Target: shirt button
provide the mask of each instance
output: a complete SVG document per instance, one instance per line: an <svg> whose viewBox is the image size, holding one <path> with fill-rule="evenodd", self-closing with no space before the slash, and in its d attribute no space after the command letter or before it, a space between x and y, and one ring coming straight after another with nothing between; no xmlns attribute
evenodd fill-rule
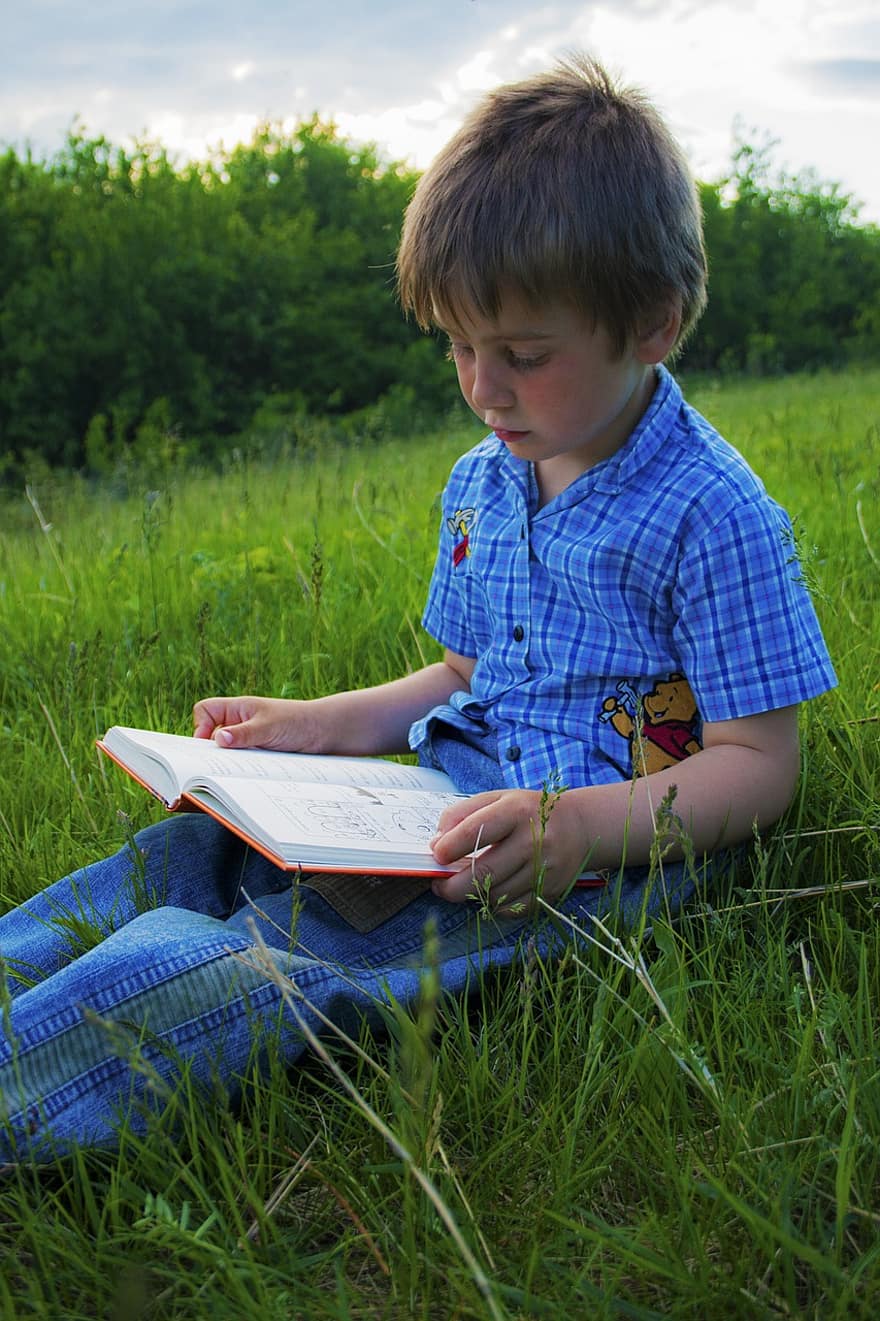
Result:
<svg viewBox="0 0 880 1321"><path fill-rule="evenodd" d="M521 750L519 746L515 745L511 745L506 750L506 759L512 762L517 761L521 755Z"/></svg>
<svg viewBox="0 0 880 1321"><path fill-rule="evenodd" d="M513 630L513 637L516 642L521 642L524 637L524 628L518 623Z"/></svg>

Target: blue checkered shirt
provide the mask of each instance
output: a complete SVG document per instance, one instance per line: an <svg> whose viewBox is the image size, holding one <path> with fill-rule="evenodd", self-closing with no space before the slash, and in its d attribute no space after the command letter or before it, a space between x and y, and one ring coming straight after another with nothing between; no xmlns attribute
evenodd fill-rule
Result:
<svg viewBox="0 0 880 1321"><path fill-rule="evenodd" d="M451 651L477 659L470 686L412 726L410 746L430 763L432 738L451 727L467 739L497 748L503 780L509 787L539 787L555 777L568 786L614 782L633 773L634 737L658 759L648 770L680 760L699 748L702 721L720 721L772 710L816 696L837 683L812 604L801 578L789 519L739 454L683 399L675 379L661 367L653 400L626 444L540 508L533 468L491 435L456 462L444 494L440 544L423 620L426 630Z"/></svg>

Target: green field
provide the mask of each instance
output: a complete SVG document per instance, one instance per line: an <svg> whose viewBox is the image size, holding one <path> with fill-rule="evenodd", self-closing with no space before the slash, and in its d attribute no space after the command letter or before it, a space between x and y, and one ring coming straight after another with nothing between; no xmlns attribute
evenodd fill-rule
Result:
<svg viewBox="0 0 880 1321"><path fill-rule="evenodd" d="M803 561L841 684L802 713L803 778L796 802L725 891L672 927L660 923L635 947L575 947L556 968L536 964L488 986L480 1004L427 1006L417 1022L392 1014L393 1047L366 1035L288 1076L279 1065L255 1084L240 1114L182 1091L145 1141L126 1136L119 1156L80 1155L45 1169L0 1174L0 1315L7 1317L294 1318L873 1317L880 1306L880 1066L878 1062L880 817L880 371L740 383L692 381L690 398L742 451L793 516ZM418 623L436 538L437 499L452 459L480 433L464 424L433 436L340 443L317 422L290 453L281 432L229 452L215 471L189 471L172 453L156 455L149 471L125 466L102 486L41 472L26 491L0 495L0 901L5 907L119 844L127 832L159 817L159 808L95 752L94 738L115 722L188 732L191 703L211 691L309 695L382 681L437 656Z"/></svg>

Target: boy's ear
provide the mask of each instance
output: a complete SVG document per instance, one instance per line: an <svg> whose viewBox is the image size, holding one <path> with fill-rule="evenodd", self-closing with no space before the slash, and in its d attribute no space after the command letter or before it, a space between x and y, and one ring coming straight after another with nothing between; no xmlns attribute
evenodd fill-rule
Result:
<svg viewBox="0 0 880 1321"><path fill-rule="evenodd" d="M639 361L645 364L656 365L665 359L676 344L681 328L682 314L681 299L676 297L658 308L654 316L648 319L646 328L640 332L636 344L636 355Z"/></svg>

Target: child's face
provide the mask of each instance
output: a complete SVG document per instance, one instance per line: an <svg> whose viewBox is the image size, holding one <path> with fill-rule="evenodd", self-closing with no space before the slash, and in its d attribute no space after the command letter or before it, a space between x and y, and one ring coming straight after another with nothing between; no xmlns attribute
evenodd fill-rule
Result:
<svg viewBox="0 0 880 1321"><path fill-rule="evenodd" d="M637 347L616 361L612 356L609 337L601 326L595 328L576 310L563 303L550 303L537 310L518 298L507 297L496 320L460 311L441 318L448 334L461 390L468 405L515 455L534 461L544 499L551 498L587 469L621 448L646 408L654 389L655 377L644 353Z"/></svg>

